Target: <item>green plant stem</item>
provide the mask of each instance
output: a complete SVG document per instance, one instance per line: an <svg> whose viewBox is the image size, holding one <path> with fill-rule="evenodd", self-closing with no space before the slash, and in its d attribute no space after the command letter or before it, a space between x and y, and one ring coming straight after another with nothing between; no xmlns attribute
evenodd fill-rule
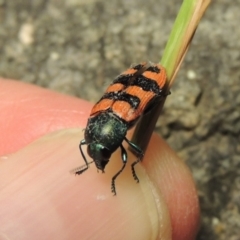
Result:
<svg viewBox="0 0 240 240"><path fill-rule="evenodd" d="M168 41L161 61L161 65L165 67L168 77L166 86L163 90L163 98L159 102L157 106L148 114L142 117L137 126L135 130L132 138L132 142L138 146L145 152L151 136L156 124L158 118L161 112L164 105L165 100L171 86L185 55L189 46L199 22L211 0L184 0L178 14L173 27Z"/></svg>

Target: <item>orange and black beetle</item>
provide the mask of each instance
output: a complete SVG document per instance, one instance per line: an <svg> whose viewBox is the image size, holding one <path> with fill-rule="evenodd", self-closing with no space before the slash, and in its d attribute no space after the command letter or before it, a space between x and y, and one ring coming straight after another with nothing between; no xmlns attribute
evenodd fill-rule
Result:
<svg viewBox="0 0 240 240"><path fill-rule="evenodd" d="M123 170L127 162L127 153L122 144L124 139L132 148L137 155L137 159L131 166L134 179L138 182L140 181L135 173L134 167L143 157L143 151L137 146L126 138L126 133L136 122L139 118L141 116L150 110L164 95L163 87L165 87L167 78L165 69L160 64L152 64L144 62L133 67L120 74L107 89L103 96L94 106L90 114L85 132L85 138L80 143L79 148L86 165L81 169L76 171L76 174L80 174L87 170L90 164L87 160L82 150L82 145L87 145L87 150L88 154L93 160L97 168L103 172L113 152L120 147L123 166L112 178L111 189L115 196L116 193L115 181L118 176Z"/></svg>

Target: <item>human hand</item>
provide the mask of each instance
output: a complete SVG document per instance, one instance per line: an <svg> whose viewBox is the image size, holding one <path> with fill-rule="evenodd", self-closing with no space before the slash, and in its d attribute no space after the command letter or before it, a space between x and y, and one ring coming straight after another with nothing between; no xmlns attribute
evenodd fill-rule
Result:
<svg viewBox="0 0 240 240"><path fill-rule="evenodd" d="M92 105L86 101L52 92L35 86L8 80L0 80L1 97L0 108L0 131L1 135L0 146L0 206L0 239L127 239L131 240L136 239L161 239L188 240L195 238L199 222L199 211L198 200L191 174L186 166L160 137L154 134L152 138L142 164L136 165L136 172L140 180L138 185L131 176L130 163L116 181L117 196L113 196L110 188L111 178L121 167L120 152L116 151L106 168L105 174L97 173L95 166L91 165L89 169L79 177L69 173L72 169L85 164L78 149L78 145L83 136L83 132L80 128L85 127ZM129 162L134 160L134 156L129 153Z"/></svg>

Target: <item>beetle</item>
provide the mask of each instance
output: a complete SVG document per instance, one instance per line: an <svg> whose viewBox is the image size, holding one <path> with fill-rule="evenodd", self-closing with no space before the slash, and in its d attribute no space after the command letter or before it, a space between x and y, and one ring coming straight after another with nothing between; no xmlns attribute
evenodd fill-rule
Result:
<svg viewBox="0 0 240 240"><path fill-rule="evenodd" d="M85 131L84 135L84 139L80 142L79 147L80 151L85 163L85 165L75 171L75 174L81 174L89 168L89 164L93 162L95 163L97 169L103 172L113 152L114 152L119 148L121 149L122 167L112 178L111 185L111 190L114 195L116 194L115 180L124 169L127 162L127 153L122 144L125 140L134 151L137 160L131 164L133 178L138 182L140 182L135 172L134 166L141 161L144 155L142 150L135 144L126 138L127 131L136 124L137 120L143 115L150 111L161 98L165 96L163 91L166 84L167 76L164 67L160 65L147 62L143 62L134 66L117 76L111 85L107 89L102 97L94 106L91 111ZM92 162L88 162L83 152L82 147L83 145L87 145L87 153L93 160Z"/></svg>

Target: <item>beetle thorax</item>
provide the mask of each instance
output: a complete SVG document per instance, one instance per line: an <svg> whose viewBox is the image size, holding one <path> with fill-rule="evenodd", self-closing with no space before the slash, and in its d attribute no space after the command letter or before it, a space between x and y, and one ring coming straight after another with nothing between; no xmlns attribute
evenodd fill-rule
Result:
<svg viewBox="0 0 240 240"><path fill-rule="evenodd" d="M90 118L89 118L86 130L85 131L85 138L88 144L89 143L96 143L100 144L113 152L119 147L123 140L125 136L128 129L126 124L113 114L109 112L102 112L97 115Z"/></svg>

